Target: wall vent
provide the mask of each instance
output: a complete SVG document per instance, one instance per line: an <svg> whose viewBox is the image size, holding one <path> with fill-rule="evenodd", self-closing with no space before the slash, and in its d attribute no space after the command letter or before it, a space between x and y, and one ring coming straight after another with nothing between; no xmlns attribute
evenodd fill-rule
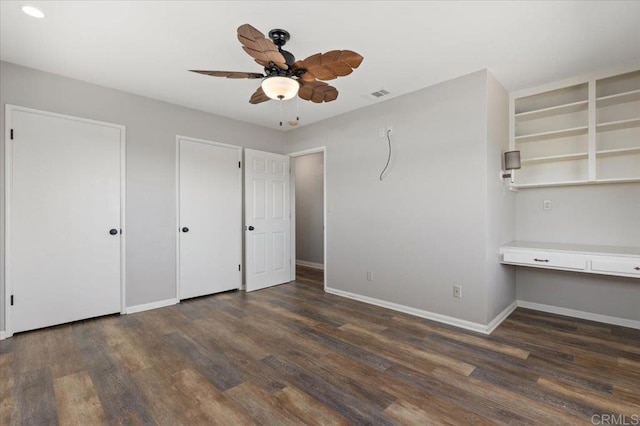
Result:
<svg viewBox="0 0 640 426"><path fill-rule="evenodd" d="M380 99L380 98L391 94L392 93L385 89L381 89L373 92L371 93L363 96L366 98L370 100L375 100Z"/></svg>
<svg viewBox="0 0 640 426"><path fill-rule="evenodd" d="M384 89L381 89L381 90L374 92L371 93L372 96L377 97L381 97L390 94L390 92Z"/></svg>

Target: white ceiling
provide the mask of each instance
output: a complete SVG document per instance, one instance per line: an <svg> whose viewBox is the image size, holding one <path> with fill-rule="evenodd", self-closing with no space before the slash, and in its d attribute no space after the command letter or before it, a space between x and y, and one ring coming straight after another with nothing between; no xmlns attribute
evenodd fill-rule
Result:
<svg viewBox="0 0 640 426"><path fill-rule="evenodd" d="M307 1L301 2L139 1L1 1L0 6L0 56L2 60L277 129L281 110L275 101L252 106L247 101L259 84L259 80L231 80L188 73L187 69L203 69L260 72L261 68L241 48L235 32L239 25L249 23L266 34L272 28L285 28L293 36L285 48L301 59L315 53L348 48L362 54L366 60L352 75L329 82L340 90L339 100L326 104L288 101L283 104L284 122L294 119L298 106L302 126L378 102L366 99L364 95L383 88L393 93L387 99L487 67L511 91L622 64L640 63L640 1L427 2ZM35 5L46 14L46 19L34 19L24 14L20 7L26 4Z"/></svg>

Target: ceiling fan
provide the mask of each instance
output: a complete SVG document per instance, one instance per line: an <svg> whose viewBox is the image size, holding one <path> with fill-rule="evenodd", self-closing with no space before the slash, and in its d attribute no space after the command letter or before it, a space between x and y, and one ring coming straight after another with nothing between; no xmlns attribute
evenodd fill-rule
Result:
<svg viewBox="0 0 640 426"><path fill-rule="evenodd" d="M264 34L249 24L243 24L237 30L237 36L245 52L255 59L257 63L264 67L264 74L248 72L194 70L189 71L211 76L238 79L262 79L261 85L251 97L249 101L252 105L271 100L288 100L298 95L301 99L317 103L330 102L336 100L338 96L338 92L336 88L320 80L330 80L350 74L362 63L363 57L357 53L349 50L333 50L326 53L315 54L301 61L296 61L294 55L282 48L290 38L290 34L286 31L281 29L273 29L268 33L270 40L266 38Z"/></svg>

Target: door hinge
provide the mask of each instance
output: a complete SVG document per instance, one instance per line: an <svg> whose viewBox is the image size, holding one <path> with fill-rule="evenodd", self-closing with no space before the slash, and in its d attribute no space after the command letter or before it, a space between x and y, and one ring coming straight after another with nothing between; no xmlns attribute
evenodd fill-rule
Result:
<svg viewBox="0 0 640 426"><path fill-rule="evenodd" d="M241 266L240 263L238 266L238 270L241 271Z"/></svg>
<svg viewBox="0 0 640 426"><path fill-rule="evenodd" d="M10 131L10 139L13 140L14 138L14 131L12 128Z"/></svg>
<svg viewBox="0 0 640 426"><path fill-rule="evenodd" d="M14 304L14 297L12 294L10 297L10 305L13 306Z"/></svg>
<svg viewBox="0 0 640 426"><path fill-rule="evenodd" d="M241 163L239 160L238 165L240 169L241 167Z"/></svg>

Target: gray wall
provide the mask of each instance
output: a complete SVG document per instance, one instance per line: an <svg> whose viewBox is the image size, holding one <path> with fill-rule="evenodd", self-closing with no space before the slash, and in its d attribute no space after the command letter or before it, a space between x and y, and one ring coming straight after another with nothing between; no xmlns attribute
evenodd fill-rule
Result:
<svg viewBox="0 0 640 426"><path fill-rule="evenodd" d="M504 244L515 239L515 193L509 190L508 182L500 179L499 173L503 166L503 153L508 150L509 109L508 104L508 94L491 73L487 73L487 123L486 186L487 190L486 243L487 289L486 295L487 303L487 312L486 321L489 322L515 301L516 296L515 275L514 269L500 264L499 247Z"/></svg>
<svg viewBox="0 0 640 426"><path fill-rule="evenodd" d="M175 297L176 246L175 241L175 138L177 134L211 140L279 153L283 151L284 133L257 126L83 82L2 62L0 66L0 102L3 107L1 118L4 129L4 105L7 103L125 125L127 134L126 225L127 248L126 252L127 306L163 300ZM4 130L0 137L0 151L4 156ZM4 178L4 157L2 161L3 170L0 175ZM2 281L0 293L4 294L4 285ZM203 93L203 96L214 96L214 93ZM4 312L0 317L4 328ZM0 306L5 307L2 299Z"/></svg>
<svg viewBox="0 0 640 426"><path fill-rule="evenodd" d="M640 183L522 190L514 196L497 178L501 153L506 149L507 130L506 93L489 72L481 71L284 134L257 126L2 62L0 66L0 104L8 103L126 125L127 129L127 304L131 306L175 297L175 134L180 134L274 152L291 152L326 145L329 287L485 324L515 299L640 320L640 284L638 280L497 265L497 246L511 239L592 244L636 246L640 243ZM387 140L378 136L378 128L393 124L393 157L386 177L381 183L377 178L387 158ZM452 298L452 285L463 285L463 299ZM0 262L0 299L4 293L3 266ZM548 212L542 210L542 200L552 200L553 208ZM0 300L0 328L4 328L4 300ZM4 131L0 133L0 156L4 156ZM0 241L3 245L4 218L0 218ZM374 282L366 282L366 271L373 271ZM0 118L4 130L4 112Z"/></svg>
<svg viewBox="0 0 640 426"><path fill-rule="evenodd" d="M516 198L517 219L516 234L518 240L524 240L622 246L640 246L640 183L530 189L518 191ZM623 278L524 268L517 268L517 299L629 319L640 320L640 280L632 278ZM544 211L542 207L544 199L552 201L552 211Z"/></svg>
<svg viewBox="0 0 640 426"><path fill-rule="evenodd" d="M328 120L288 132L289 153L326 145L327 249L328 287L480 323L487 323L487 250L491 245L490 263L497 263L495 242L488 242L486 234L490 228L487 209L488 191L495 197L502 197L502 186L488 186L486 176L497 176L499 168L489 172L487 140L488 72L480 71ZM387 157L387 140L378 136L378 127L393 125L393 156L385 179L381 182L378 177ZM498 106L492 105L497 111L505 107L506 94L493 87L492 96L503 97ZM463 285L463 299L453 298L452 285ZM506 148L507 141L502 132L492 128L491 135L497 134L501 141L496 143ZM374 282L366 281L366 271L373 271ZM505 124L497 120L496 128Z"/></svg>
<svg viewBox="0 0 640 426"><path fill-rule="evenodd" d="M304 261L319 264L324 264L324 203L323 199L324 195L324 153L315 153L294 158L295 188L296 249L296 260Z"/></svg>

